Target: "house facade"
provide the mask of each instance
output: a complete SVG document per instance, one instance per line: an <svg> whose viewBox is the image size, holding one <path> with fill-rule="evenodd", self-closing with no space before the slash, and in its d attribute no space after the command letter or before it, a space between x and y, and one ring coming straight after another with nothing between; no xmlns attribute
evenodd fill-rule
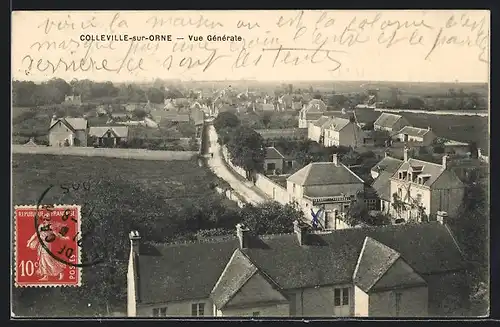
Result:
<svg viewBox="0 0 500 327"><path fill-rule="evenodd" d="M66 95L65 97L64 104L73 105L81 105L82 103L81 96L79 95Z"/></svg>
<svg viewBox="0 0 500 327"><path fill-rule="evenodd" d="M343 222L342 218L348 211L352 201L360 194L364 192L364 181L339 161L336 153L332 158L332 162L314 162L304 167L292 175L287 179L287 192L289 195L289 201L298 203L306 217L305 222L320 229L326 230L348 228L352 227ZM313 212L317 217L316 223L313 223Z"/></svg>
<svg viewBox="0 0 500 327"><path fill-rule="evenodd" d="M49 128L49 145L58 147L69 146L87 146L87 138L88 124L87 119L83 118L72 118L74 117L57 118L54 116L51 121Z"/></svg>
<svg viewBox="0 0 500 327"><path fill-rule="evenodd" d="M270 174L283 173L285 157L281 152L274 147L267 147L266 150L264 161L264 169L267 174Z"/></svg>
<svg viewBox="0 0 500 327"><path fill-rule="evenodd" d="M430 146L437 137L430 127L424 129L411 126L406 126L394 134L393 134L392 138L397 140L401 142L412 142L417 143L421 146Z"/></svg>
<svg viewBox="0 0 500 327"><path fill-rule="evenodd" d="M326 104L322 100L316 99L312 99L299 113L299 123L298 128L308 128L309 124L319 119L327 109Z"/></svg>
<svg viewBox="0 0 500 327"><path fill-rule="evenodd" d="M89 138L93 141L93 145L98 146L111 147L115 147L122 142L126 142L128 140L129 128L126 126L104 126L100 127L90 127L88 134Z"/></svg>
<svg viewBox="0 0 500 327"><path fill-rule="evenodd" d="M349 119L341 118L334 117L327 122L324 126L324 139L323 144L327 147L336 146L357 147L363 144L364 135L359 125Z"/></svg>
<svg viewBox="0 0 500 327"><path fill-rule="evenodd" d="M128 317L210 317L214 316L241 317L398 317L450 316L456 310L467 306L466 297L462 294L467 288L465 262L447 226L437 222L422 224L349 229L324 233L315 233L299 222L295 222L293 234L252 236L249 229L239 223L236 227L236 235L184 244L149 244L142 242L138 231L131 232L129 236L131 244L127 277L127 297Z"/></svg>
<svg viewBox="0 0 500 327"><path fill-rule="evenodd" d="M450 169L447 155L443 156L442 165L410 158L408 154L408 149L405 149L403 162L390 178L390 184L391 206L390 211L391 215L410 221L421 222L426 219L434 220L438 212L445 212L449 215L453 216L457 214L461 206L464 196L465 186L452 169Z"/></svg>
<svg viewBox="0 0 500 327"><path fill-rule="evenodd" d="M376 193L376 197L378 198L379 202L378 206L379 210L385 213L389 213L391 208L392 197L391 188L391 178L399 168L402 165L403 161L396 158L391 157L386 153L384 158L374 166L371 170L371 175L373 179L372 187Z"/></svg>
<svg viewBox="0 0 500 327"><path fill-rule="evenodd" d="M410 125L406 118L405 118L400 115L389 113L383 112L376 120L374 123L374 130L383 130L392 133L399 131L404 127Z"/></svg>

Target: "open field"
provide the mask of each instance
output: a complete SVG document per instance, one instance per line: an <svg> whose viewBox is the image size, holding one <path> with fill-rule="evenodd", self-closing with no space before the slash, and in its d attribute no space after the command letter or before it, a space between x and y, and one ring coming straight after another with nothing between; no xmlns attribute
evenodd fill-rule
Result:
<svg viewBox="0 0 500 327"><path fill-rule="evenodd" d="M437 136L457 141L465 142L467 143L472 141L476 142L481 149L485 149L489 148L489 140L488 117L470 116L440 115L409 113L399 113L403 116L415 127L426 128L430 126Z"/></svg>
<svg viewBox="0 0 500 327"><path fill-rule="evenodd" d="M210 182L217 182L216 177L206 168L200 168L195 160L183 161L153 161L127 160L112 158L92 157L60 156L41 154L37 155L25 154L13 154L12 163L12 179L13 205L35 204L42 193L50 184L57 185L86 182L94 186L102 179L121 178L143 186L147 191L164 195L166 199L171 198L189 198L204 197L217 192L210 187ZM57 186L47 194L48 200L53 196L55 201L62 193L63 189ZM125 202L127 194L123 194Z"/></svg>

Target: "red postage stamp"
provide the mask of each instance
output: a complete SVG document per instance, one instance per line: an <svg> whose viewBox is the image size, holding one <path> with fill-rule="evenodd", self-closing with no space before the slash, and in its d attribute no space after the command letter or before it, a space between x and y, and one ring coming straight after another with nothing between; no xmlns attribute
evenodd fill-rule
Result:
<svg viewBox="0 0 500 327"><path fill-rule="evenodd" d="M80 205L40 205L37 210L37 206L15 206L15 261L15 287L22 287L81 286L81 267L80 234L81 222Z"/></svg>

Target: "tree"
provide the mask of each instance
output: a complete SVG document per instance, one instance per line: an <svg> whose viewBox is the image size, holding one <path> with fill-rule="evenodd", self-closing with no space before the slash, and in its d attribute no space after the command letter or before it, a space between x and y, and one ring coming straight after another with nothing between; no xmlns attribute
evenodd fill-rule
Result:
<svg viewBox="0 0 500 327"><path fill-rule="evenodd" d="M272 119L272 113L266 112L262 115L262 122L265 128L269 128L269 125Z"/></svg>
<svg viewBox="0 0 500 327"><path fill-rule="evenodd" d="M256 132L252 129L244 126L240 126L233 131L227 143L227 147L230 154L230 160L235 165L244 168L247 174L247 179L251 180L252 174L263 170L263 165L265 154L264 141L261 135Z"/></svg>
<svg viewBox="0 0 500 327"><path fill-rule="evenodd" d="M239 127L241 123L239 119L234 113L228 112L221 112L214 121L214 126L217 131L227 128L234 128Z"/></svg>
<svg viewBox="0 0 500 327"><path fill-rule="evenodd" d="M296 220L303 220L303 213L291 204L281 205L280 203L273 201L268 202L256 205L248 204L243 207L241 211L242 222L254 233L259 235L266 234L270 234L289 233L293 232L293 222Z"/></svg>
<svg viewBox="0 0 500 327"><path fill-rule="evenodd" d="M145 110L143 109L135 109L133 113L135 117L136 117L141 120L145 118L147 114Z"/></svg>
<svg viewBox="0 0 500 327"><path fill-rule="evenodd" d="M345 218L345 222L351 226L355 226L361 223L367 223L369 220L369 211L367 206L362 195L363 194L357 194L355 198L351 202Z"/></svg>

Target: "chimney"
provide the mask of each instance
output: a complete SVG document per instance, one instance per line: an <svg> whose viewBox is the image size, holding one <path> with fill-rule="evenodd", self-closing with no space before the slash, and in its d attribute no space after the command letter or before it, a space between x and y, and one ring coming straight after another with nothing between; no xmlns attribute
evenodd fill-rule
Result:
<svg viewBox="0 0 500 327"><path fill-rule="evenodd" d="M384 157L389 157L389 151L385 151L384 153Z"/></svg>
<svg viewBox="0 0 500 327"><path fill-rule="evenodd" d="M332 161L337 167L338 165L338 153L337 155L336 153L332 155Z"/></svg>
<svg viewBox="0 0 500 327"><path fill-rule="evenodd" d="M406 146L404 149L404 162L406 162L409 160L409 156L408 154L409 150Z"/></svg>
<svg viewBox="0 0 500 327"><path fill-rule="evenodd" d="M429 125L427 129L429 131L431 131L431 127Z"/></svg>
<svg viewBox="0 0 500 327"><path fill-rule="evenodd" d="M138 231L131 231L129 234L130 244L131 242L131 247L132 251L136 254L139 254L139 248L141 236L140 236Z"/></svg>
<svg viewBox="0 0 500 327"><path fill-rule="evenodd" d="M303 223L302 223L297 220L295 220L293 224L294 226L294 231L297 237L298 241L301 246L307 244L308 226L307 226Z"/></svg>
<svg viewBox="0 0 500 327"><path fill-rule="evenodd" d="M444 155L442 158L442 167L443 169L447 169L448 159L449 159L448 155Z"/></svg>
<svg viewBox="0 0 500 327"><path fill-rule="evenodd" d="M436 220L441 224L447 224L448 217L448 213L444 211L437 211L436 216Z"/></svg>
<svg viewBox="0 0 500 327"><path fill-rule="evenodd" d="M238 223L236 226L236 228L237 236L239 240L240 248L248 248L249 246L250 231L244 224Z"/></svg>

